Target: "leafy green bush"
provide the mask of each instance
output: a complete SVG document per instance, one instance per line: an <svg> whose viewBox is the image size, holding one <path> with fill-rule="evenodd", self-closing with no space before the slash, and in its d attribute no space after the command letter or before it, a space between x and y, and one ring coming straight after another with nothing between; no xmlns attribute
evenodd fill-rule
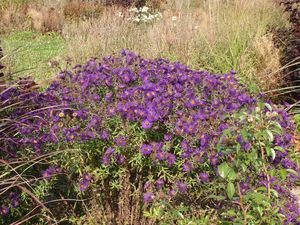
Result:
<svg viewBox="0 0 300 225"><path fill-rule="evenodd" d="M1 153L1 157L7 161L7 166L2 167L4 181L0 183L2 196L6 196L3 206L3 221L10 222L22 217L28 218L28 209L35 207L42 209L43 217L32 218L32 224L42 220L46 223L67 221L85 224L150 224L194 224L204 223L243 224L289 224L299 222L299 210L295 197L290 193L290 189L299 179L299 170L297 165L289 159L289 151L292 146L292 137L295 127L283 109L263 100L263 96L252 96L238 82L233 71L223 75L191 70L179 62L171 63L165 59L149 60L124 50L119 57L109 56L100 61L92 59L82 66L78 65L71 71L63 71L46 91L27 99L27 104L33 107L29 113L30 116L13 125L18 132L8 137L11 143ZM15 209L10 192L21 194L20 208ZM22 107L5 116L13 120L25 111ZM1 101L6 102L16 93L4 90L1 95ZM32 159L26 165L21 159ZM16 179L13 185L7 180ZM15 158L11 158L10 153L14 153ZM93 216L87 216L93 212Z"/></svg>

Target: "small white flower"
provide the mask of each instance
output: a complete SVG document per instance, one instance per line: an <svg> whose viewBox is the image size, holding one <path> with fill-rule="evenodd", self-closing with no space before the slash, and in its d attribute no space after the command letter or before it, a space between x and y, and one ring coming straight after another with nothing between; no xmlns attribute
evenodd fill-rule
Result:
<svg viewBox="0 0 300 225"><path fill-rule="evenodd" d="M123 17L122 11L121 13L119 10L118 15L118 17Z"/></svg>
<svg viewBox="0 0 300 225"><path fill-rule="evenodd" d="M151 20L152 20L156 17L153 15L149 15L148 19Z"/></svg>
<svg viewBox="0 0 300 225"><path fill-rule="evenodd" d="M141 18L136 17L133 19L133 21L138 22L142 21L139 19Z"/></svg>
<svg viewBox="0 0 300 225"><path fill-rule="evenodd" d="M173 16L171 19L173 20L171 21L175 21L173 22L177 21L177 16Z"/></svg>
<svg viewBox="0 0 300 225"><path fill-rule="evenodd" d="M255 119L251 116L248 117L248 122L253 122L254 120Z"/></svg>
<svg viewBox="0 0 300 225"><path fill-rule="evenodd" d="M136 13L140 11L135 7L134 8L130 8L129 11L130 12L136 12Z"/></svg>
<svg viewBox="0 0 300 225"><path fill-rule="evenodd" d="M149 8L145 6L141 8L140 11L143 12L148 12Z"/></svg>

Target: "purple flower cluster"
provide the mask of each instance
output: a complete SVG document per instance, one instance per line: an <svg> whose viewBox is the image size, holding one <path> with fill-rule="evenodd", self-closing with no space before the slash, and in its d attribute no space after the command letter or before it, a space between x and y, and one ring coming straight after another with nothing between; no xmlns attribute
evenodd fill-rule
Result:
<svg viewBox="0 0 300 225"><path fill-rule="evenodd" d="M92 59L84 65L76 65L72 71L61 72L58 79L53 82L47 90L41 93L31 92L18 99L24 99L32 105L32 111L18 123L13 125L17 135L9 136L10 143L2 151L9 155L16 155L25 148L33 149L38 154L49 151L49 147L58 143L67 145L82 144L92 141L98 141L102 157L98 159L105 167L120 166L131 162L130 159L140 153L143 163L148 164L143 168L153 168L155 182L144 181L144 200L148 203L164 198L171 199L190 192L194 184L204 187L214 182L221 182L217 167L224 161L233 162L238 153L231 151L240 145L241 154L250 154L257 144L251 133L246 135L241 132L245 127L256 124L254 114L258 112L267 121L280 127L281 131L274 134L270 145L280 147L282 151L277 151L274 159L269 158L266 162L273 168L287 168L299 171L298 166L288 159L289 150L292 145L292 135L295 128L286 111L274 105L272 111L267 107L260 107L261 100L256 96L249 94L244 86L239 83L233 70L227 74L210 74L209 72L192 70L178 62L172 63L164 59L148 60L124 50L119 57L108 56L101 61ZM240 184L242 193L246 193L252 187L267 184L264 176L259 180L250 176ZM19 96L17 90L1 92L0 98L3 106L13 97ZM90 184L91 176L86 173L80 180L80 191L86 190ZM9 115L12 120L20 117L24 112L18 109ZM42 173L43 177L48 178L57 170L49 168ZM170 173L163 178L159 170ZM250 166L246 169L254 173L254 169ZM254 129L265 129L261 124ZM231 137L223 135L230 130ZM143 133L143 138L136 138ZM295 180L300 178L295 175Z"/></svg>
<svg viewBox="0 0 300 225"><path fill-rule="evenodd" d="M48 180L53 176L57 174L61 173L61 168L60 168L56 166L52 166L46 169L47 170L42 171L42 176L43 178Z"/></svg>
<svg viewBox="0 0 300 225"><path fill-rule="evenodd" d="M119 165L121 165L125 163L126 158L127 157L119 153L116 153L114 148L110 147L105 151L105 152L102 158L102 162L105 166L109 166L113 163L111 162L115 162Z"/></svg>
<svg viewBox="0 0 300 225"><path fill-rule="evenodd" d="M4 217L8 215L11 209L14 208L18 207L20 203L20 198L19 194L15 192L11 192L10 194L9 192L8 198L8 202L7 200L6 204L2 204L0 208L0 215Z"/></svg>
<svg viewBox="0 0 300 225"><path fill-rule="evenodd" d="M81 181L80 180L79 185L80 191L82 191L82 192L86 190L89 186L92 179L90 174L86 173L84 174L83 175Z"/></svg>

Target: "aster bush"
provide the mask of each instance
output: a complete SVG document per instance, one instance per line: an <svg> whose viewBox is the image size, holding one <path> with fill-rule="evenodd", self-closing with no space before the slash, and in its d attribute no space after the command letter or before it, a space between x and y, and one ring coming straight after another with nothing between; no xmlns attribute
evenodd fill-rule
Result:
<svg viewBox="0 0 300 225"><path fill-rule="evenodd" d="M255 96L248 93L246 88L239 83L233 70L227 74L211 74L206 71L195 71L178 62L173 63L163 59L151 60L145 59L129 51L123 50L120 56L109 56L102 60L92 59L84 65L76 65L72 70L63 71L46 91L39 93L33 92L29 97L25 97L30 116L20 118L25 108L15 109L4 117L20 122L12 124L13 134L6 137L7 141L0 153L7 166L0 167L4 174L1 178L1 198L5 199L2 208L2 221L12 221L19 218L32 216L25 210L34 205L37 212L41 212L45 221L68 221L87 224L89 211L98 208L99 220L90 223L119 224L200 224L211 223L236 224L296 224L299 220L299 210L296 197L291 194L290 189L299 182L299 166L289 159L289 153L292 147L292 137L295 127L288 115L283 109L265 100L262 95ZM15 94L7 94L4 90L1 94L1 102L9 101ZM13 207L12 198L16 195L24 197L18 201L19 207ZM16 172L23 176L12 183L7 182L15 176ZM19 163L24 159L33 159L30 165ZM23 179L31 181L25 190ZM61 201L65 204L62 210ZM10 192L15 193L11 198Z"/></svg>

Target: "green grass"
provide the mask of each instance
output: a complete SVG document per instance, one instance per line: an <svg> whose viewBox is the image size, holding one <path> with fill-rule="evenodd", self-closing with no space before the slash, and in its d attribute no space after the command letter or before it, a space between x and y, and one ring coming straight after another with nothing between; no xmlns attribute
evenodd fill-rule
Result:
<svg viewBox="0 0 300 225"><path fill-rule="evenodd" d="M5 50L5 54L4 63L6 67L6 72L12 76L12 78L26 76L30 75L30 76L34 77L37 82L43 82L52 77L54 72L50 65L50 60L57 60L62 61L65 54L66 47L65 49L66 44L64 40L59 34L55 33L51 33L47 35L43 35L32 31L22 31L18 32L12 33L6 36L2 37L3 41L3 47Z"/></svg>

